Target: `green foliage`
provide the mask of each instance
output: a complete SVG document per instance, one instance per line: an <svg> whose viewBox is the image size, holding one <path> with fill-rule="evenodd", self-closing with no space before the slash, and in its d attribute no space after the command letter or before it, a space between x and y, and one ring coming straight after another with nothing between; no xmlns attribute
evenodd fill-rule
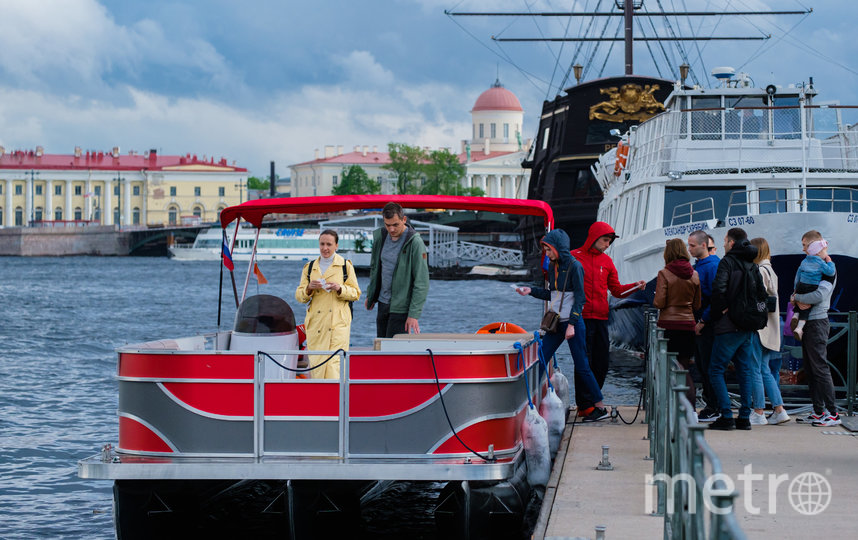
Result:
<svg viewBox="0 0 858 540"><path fill-rule="evenodd" d="M445 149L441 149L430 152L429 161L424 167L426 181L420 193L425 194L452 195L469 195L470 189L466 189L461 186L461 180L465 175L466 169L459 161L458 156Z"/></svg>
<svg viewBox="0 0 858 540"><path fill-rule="evenodd" d="M333 195L348 195L377 194L381 192L381 183L371 179L363 168L358 165L351 165L343 168L340 183L332 189Z"/></svg>
<svg viewBox="0 0 858 540"><path fill-rule="evenodd" d="M427 158L426 152L421 148L417 146L412 146L402 143L388 143L388 150L391 163L383 165L382 168L393 171L397 180L397 194L414 194L418 192L420 182L424 179L424 162Z"/></svg>
<svg viewBox="0 0 858 540"><path fill-rule="evenodd" d="M269 189L270 183L268 179L263 180L257 177L252 176L247 178L247 189L252 190L265 190Z"/></svg>

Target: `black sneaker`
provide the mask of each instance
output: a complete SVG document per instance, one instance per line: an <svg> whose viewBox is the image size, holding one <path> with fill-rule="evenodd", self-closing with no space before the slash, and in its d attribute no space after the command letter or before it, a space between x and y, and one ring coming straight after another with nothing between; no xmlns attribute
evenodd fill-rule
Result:
<svg viewBox="0 0 858 540"><path fill-rule="evenodd" d="M584 423L595 422L610 417L610 412L605 408L600 408L596 407L590 414L583 419Z"/></svg>
<svg viewBox="0 0 858 540"><path fill-rule="evenodd" d="M716 421L721 416L719 412L712 409L704 408L698 415L698 423L710 423Z"/></svg>
<svg viewBox="0 0 858 540"><path fill-rule="evenodd" d="M749 418L737 418L735 421L735 428L739 430L751 430L751 424Z"/></svg>
<svg viewBox="0 0 858 540"><path fill-rule="evenodd" d="M709 429L722 430L734 430L736 426L733 418L727 418L722 416L717 419L709 425Z"/></svg>

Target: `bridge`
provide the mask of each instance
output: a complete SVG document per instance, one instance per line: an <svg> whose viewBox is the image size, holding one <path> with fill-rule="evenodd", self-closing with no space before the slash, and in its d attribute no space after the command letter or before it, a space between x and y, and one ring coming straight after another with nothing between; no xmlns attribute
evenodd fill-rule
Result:
<svg viewBox="0 0 858 540"><path fill-rule="evenodd" d="M214 224L200 224L198 225L180 225L152 228L143 226L134 228L124 227L117 233L127 237L128 255L139 256L168 256L167 248L174 243L192 243L200 231L210 228Z"/></svg>

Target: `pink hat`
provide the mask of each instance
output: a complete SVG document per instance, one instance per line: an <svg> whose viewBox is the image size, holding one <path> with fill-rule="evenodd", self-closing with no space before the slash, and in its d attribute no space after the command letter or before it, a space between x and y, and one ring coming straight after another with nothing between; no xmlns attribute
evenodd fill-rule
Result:
<svg viewBox="0 0 858 540"><path fill-rule="evenodd" d="M826 240L822 239L821 240L817 240L810 243L807 248L807 253L810 255L816 255L822 251L823 249L827 248L828 244Z"/></svg>

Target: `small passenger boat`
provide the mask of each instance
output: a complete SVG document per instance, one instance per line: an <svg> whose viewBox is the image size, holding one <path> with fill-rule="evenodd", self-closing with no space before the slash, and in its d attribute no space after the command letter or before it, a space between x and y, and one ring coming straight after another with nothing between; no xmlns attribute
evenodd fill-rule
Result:
<svg viewBox="0 0 858 540"><path fill-rule="evenodd" d="M207 527L220 534L258 537L264 533L297 539L327 537L337 526L353 527L361 496L382 481L401 480L448 482L434 516L447 537L471 538L516 536L532 489L527 482L522 426L529 404L537 407L547 394L553 368L538 355L539 337L513 325L497 325L481 333L400 335L376 340L372 348L331 351L301 351L294 314L284 300L270 295L245 296L234 288L238 309L233 330L124 346L118 350L119 443L79 462L80 477L114 481L115 523L118 538L147 538L199 533ZM477 209L542 217L547 231L554 224L550 206L539 201L461 197L366 195L257 200L226 209L220 214L223 227L242 219L259 229L266 215L382 207L390 199L408 208ZM342 368L339 381L296 378L299 354L340 355ZM247 271L248 279L253 267L252 256Z"/></svg>

